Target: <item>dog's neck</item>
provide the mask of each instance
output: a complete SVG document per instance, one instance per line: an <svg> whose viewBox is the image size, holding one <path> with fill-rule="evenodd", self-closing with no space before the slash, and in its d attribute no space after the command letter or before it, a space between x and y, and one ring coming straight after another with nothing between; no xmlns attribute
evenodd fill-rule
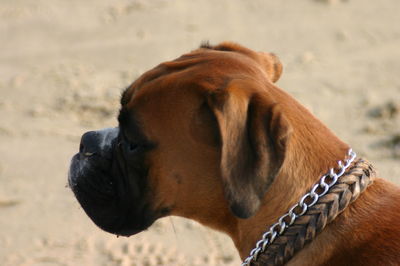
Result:
<svg viewBox="0 0 400 266"><path fill-rule="evenodd" d="M268 227L277 222L278 218L289 210L320 178L324 174L332 167L336 167L337 161L345 159L349 146L340 140L327 128L307 111L304 109L302 115L311 115L310 124L294 125L295 130L291 138L289 150L281 171L267 192L262 206L256 215L248 219L237 219L237 230L231 236L242 258L246 258L257 242ZM295 117L291 123L295 123Z"/></svg>

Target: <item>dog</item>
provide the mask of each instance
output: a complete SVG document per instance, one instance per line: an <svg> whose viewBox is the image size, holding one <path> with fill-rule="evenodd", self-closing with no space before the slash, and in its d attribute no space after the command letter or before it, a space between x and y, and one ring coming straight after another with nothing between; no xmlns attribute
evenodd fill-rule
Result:
<svg viewBox="0 0 400 266"><path fill-rule="evenodd" d="M330 169L336 168L337 161L344 160L350 147L337 137L305 108L288 94L274 84L281 77L282 65L277 56L271 53L257 52L237 44L227 42L214 46L207 44L172 61L162 63L141 76L122 93L118 127L88 132L82 136L79 153L72 158L69 176L69 186L86 213L98 227L113 234L124 236L134 235L150 227L155 220L170 215L185 217L227 234L231 237L242 259L246 259L267 228L273 224L297 202ZM373 183L360 196L308 243L286 261L287 265L400 265L400 189L384 179L375 178Z"/></svg>

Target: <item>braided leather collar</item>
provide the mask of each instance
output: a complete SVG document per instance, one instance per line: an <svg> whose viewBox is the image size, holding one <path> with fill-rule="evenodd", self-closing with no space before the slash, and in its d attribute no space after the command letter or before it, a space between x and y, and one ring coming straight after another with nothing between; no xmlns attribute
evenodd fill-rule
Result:
<svg viewBox="0 0 400 266"><path fill-rule="evenodd" d="M288 262L294 255L315 238L317 234L323 230L327 224L333 221L348 205L356 200L359 196L374 180L376 173L372 165L364 159L355 159L355 153L350 150L348 155L352 157L346 160L346 164L344 167L340 161L339 166L341 170L339 174L335 174L333 169L327 174L322 177L320 183L315 185L311 191L302 198L299 203L292 207L290 211L281 217L277 223L270 227L269 231L264 234L261 240L257 242L256 248L251 251L250 255L242 264L241 266L282 265ZM326 178L333 178L330 182L326 182Z"/></svg>

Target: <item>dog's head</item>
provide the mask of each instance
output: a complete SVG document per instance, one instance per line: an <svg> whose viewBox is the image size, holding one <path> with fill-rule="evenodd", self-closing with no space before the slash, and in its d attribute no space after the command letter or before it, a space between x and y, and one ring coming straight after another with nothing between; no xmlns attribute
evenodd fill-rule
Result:
<svg viewBox="0 0 400 266"><path fill-rule="evenodd" d="M122 94L118 128L87 132L82 136L80 152L73 158L69 176L69 184L86 213L98 226L109 232L121 235L132 235L149 227L157 218L169 215L177 215L196 219L201 222L211 217L221 217L230 215L246 219L256 213L268 188L280 170L285 158L291 127L279 102L282 92L272 84L280 78L282 67L276 56L268 53L258 53L233 43L224 43L217 46L204 45L199 49L184 55L173 61L163 63L144 74Z"/></svg>

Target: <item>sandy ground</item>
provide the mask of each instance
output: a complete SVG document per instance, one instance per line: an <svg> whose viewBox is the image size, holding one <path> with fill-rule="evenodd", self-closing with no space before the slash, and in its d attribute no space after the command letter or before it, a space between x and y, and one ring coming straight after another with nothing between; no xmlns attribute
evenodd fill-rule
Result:
<svg viewBox="0 0 400 266"><path fill-rule="evenodd" d="M382 176L396 183L400 183L400 2L396 0L367 1L363 0L295 0L273 1L206 0L202 1L168 0L141 1L71 0L1 0L0 5L0 265L225 265L238 265L240 261L230 239L196 223L179 218L167 218L159 221L148 231L131 238L117 238L98 229L86 216L65 184L70 157L77 151L80 135L87 130L117 125L115 117L121 90L142 73L162 61L172 59L187 51L196 48L203 39L215 43L225 40L236 41L257 50L272 51L279 55L284 65L284 73L278 84L297 98L361 155L374 162Z"/></svg>

